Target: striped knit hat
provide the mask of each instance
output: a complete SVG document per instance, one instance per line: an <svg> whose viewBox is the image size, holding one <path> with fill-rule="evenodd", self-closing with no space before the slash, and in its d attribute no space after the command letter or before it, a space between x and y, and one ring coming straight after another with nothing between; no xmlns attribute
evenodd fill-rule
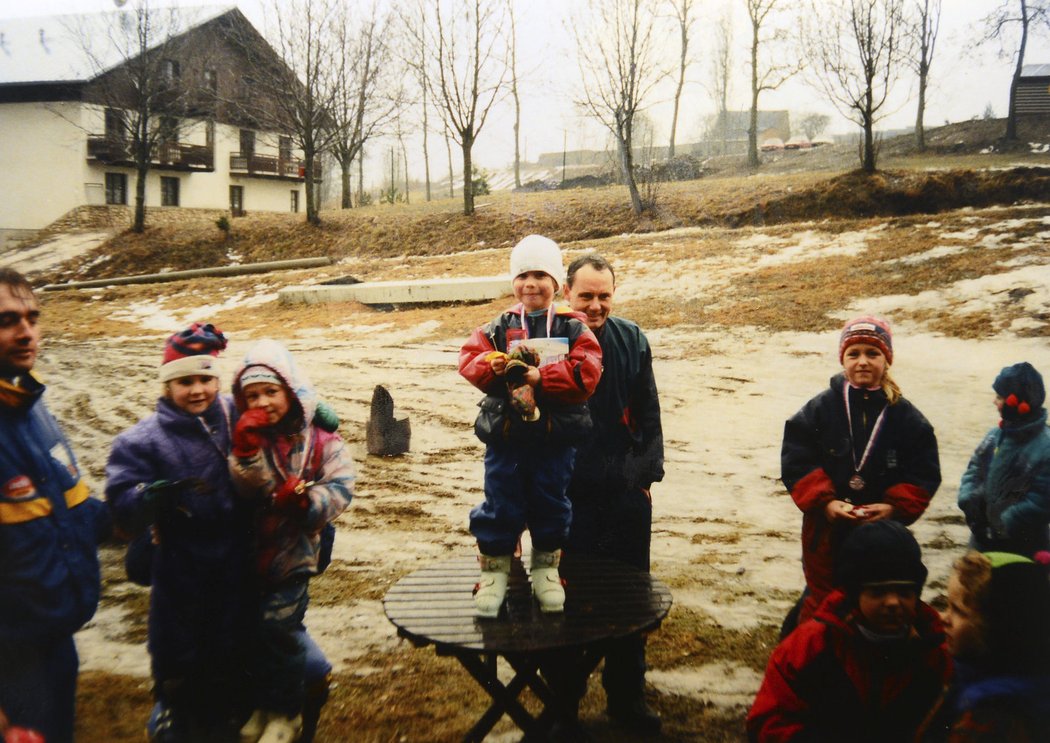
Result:
<svg viewBox="0 0 1050 743"><path fill-rule="evenodd" d="M222 350L226 348L227 341L222 332L211 324L194 323L189 328L174 334L167 339L159 372L160 381L165 382L184 377L197 375L219 377L216 358Z"/></svg>
<svg viewBox="0 0 1050 743"><path fill-rule="evenodd" d="M874 346L880 349L886 358L887 364L893 363L892 335L889 324L883 319L871 316L862 316L848 321L844 326L841 332L839 348L839 361L842 362L846 349L851 345L862 343Z"/></svg>

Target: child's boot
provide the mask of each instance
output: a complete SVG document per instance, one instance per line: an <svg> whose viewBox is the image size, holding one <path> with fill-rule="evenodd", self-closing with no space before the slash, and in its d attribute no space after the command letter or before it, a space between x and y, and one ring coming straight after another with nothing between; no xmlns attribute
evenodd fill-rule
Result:
<svg viewBox="0 0 1050 743"><path fill-rule="evenodd" d="M539 551L534 548L531 557L530 572L533 594L540 606L541 611L547 613L555 613L564 611L565 593L559 573L560 558L561 554L560 550L549 552Z"/></svg>
<svg viewBox="0 0 1050 743"><path fill-rule="evenodd" d="M264 710L256 709L240 729L239 733L240 743L256 743L262 735L266 727L269 717L268 713Z"/></svg>
<svg viewBox="0 0 1050 743"><path fill-rule="evenodd" d="M261 737L258 743L293 743L298 740L302 729L302 720L301 716L290 718L280 714L271 714Z"/></svg>
<svg viewBox="0 0 1050 743"><path fill-rule="evenodd" d="M511 555L497 556L489 556L481 554L479 558L481 573L474 595L476 615L480 617L494 618L498 616L500 608L506 595L511 563Z"/></svg>

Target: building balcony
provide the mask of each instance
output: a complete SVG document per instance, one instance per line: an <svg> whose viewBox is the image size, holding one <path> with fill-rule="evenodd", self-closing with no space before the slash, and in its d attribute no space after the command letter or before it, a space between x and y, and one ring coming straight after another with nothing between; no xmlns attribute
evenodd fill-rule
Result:
<svg viewBox="0 0 1050 743"><path fill-rule="evenodd" d="M154 147L150 160L151 168L162 170L208 172L214 171L214 157L212 148L206 146L175 142L160 144ZM126 141L99 135L90 135L88 139L88 160L110 165L126 167L135 167L131 145Z"/></svg>
<svg viewBox="0 0 1050 743"><path fill-rule="evenodd" d="M305 180L305 163L302 159L277 157L254 154L243 154L238 152L230 154L230 175L245 175L250 177L271 178L301 182ZM319 162L314 162L313 177L314 182L321 180L322 170Z"/></svg>

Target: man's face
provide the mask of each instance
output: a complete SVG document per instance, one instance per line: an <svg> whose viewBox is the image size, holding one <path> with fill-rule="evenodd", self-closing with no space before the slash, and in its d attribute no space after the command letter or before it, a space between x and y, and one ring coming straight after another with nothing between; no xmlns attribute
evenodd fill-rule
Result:
<svg viewBox="0 0 1050 743"><path fill-rule="evenodd" d="M39 310L37 302L32 293L21 288L0 284L0 376L10 377L28 372L33 368L37 355L39 339Z"/></svg>
<svg viewBox="0 0 1050 743"><path fill-rule="evenodd" d="M612 272L608 270L598 270L586 263L576 271L571 287L566 285L564 294L572 309L585 314L588 327L595 332L602 328L611 311L615 286Z"/></svg>

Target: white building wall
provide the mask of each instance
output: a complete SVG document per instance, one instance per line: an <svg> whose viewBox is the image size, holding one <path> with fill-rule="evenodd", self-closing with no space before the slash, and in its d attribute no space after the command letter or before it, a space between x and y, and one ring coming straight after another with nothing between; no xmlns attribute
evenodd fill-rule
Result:
<svg viewBox="0 0 1050 743"><path fill-rule="evenodd" d="M104 203L104 191L99 179L87 165L87 132L82 123L83 110L79 103L13 103L0 106L0 229L40 229L83 203Z"/></svg>
<svg viewBox="0 0 1050 743"><path fill-rule="evenodd" d="M33 230L43 228L79 205L105 204L105 175L108 171L127 175L127 202L133 207L136 176L133 168L109 166L87 161L87 137L104 134L104 115L101 107L71 102L67 103L0 104L0 230ZM230 174L230 155L240 149L239 128L217 123L215 137L214 172L191 172L151 169L147 177L146 206L161 207L161 177L178 177L180 184L180 207L193 208L228 209L230 205L230 184L243 187L243 209L248 212L261 211L290 212L293 191L299 192L299 212L305 211L305 186L302 182ZM183 120L180 127L180 142L203 145L207 142L205 121ZM257 154L277 156L278 151L277 135L256 132L256 150Z"/></svg>

